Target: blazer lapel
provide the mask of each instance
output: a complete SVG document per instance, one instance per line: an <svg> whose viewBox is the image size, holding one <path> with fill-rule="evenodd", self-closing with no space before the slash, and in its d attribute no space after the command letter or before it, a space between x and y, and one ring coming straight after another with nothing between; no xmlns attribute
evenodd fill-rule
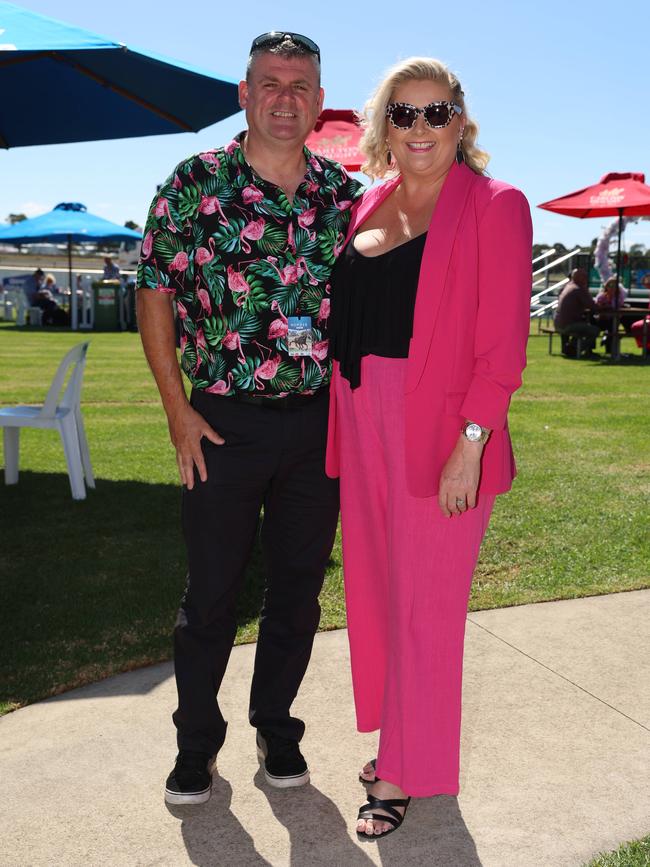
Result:
<svg viewBox="0 0 650 867"><path fill-rule="evenodd" d="M345 243L345 247L359 227L368 217L387 197L395 188L399 183L401 177L397 176L376 187L372 188L365 193L359 201L358 205L354 211L351 218Z"/></svg>
<svg viewBox="0 0 650 867"><path fill-rule="evenodd" d="M429 227L422 258L415 305L413 333L409 350L405 391L410 392L416 388L422 376L428 355L435 325L442 299L453 246L459 223L476 175L464 165L454 163L443 185Z"/></svg>

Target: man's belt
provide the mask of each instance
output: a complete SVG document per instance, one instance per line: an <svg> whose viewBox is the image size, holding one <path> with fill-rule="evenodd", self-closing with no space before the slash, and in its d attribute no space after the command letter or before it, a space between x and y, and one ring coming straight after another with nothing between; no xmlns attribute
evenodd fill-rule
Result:
<svg viewBox="0 0 650 867"><path fill-rule="evenodd" d="M242 392L238 392L225 399L237 402L277 411L301 408L323 399L328 393L328 387L322 387L312 394L291 394L276 398L271 398Z"/></svg>

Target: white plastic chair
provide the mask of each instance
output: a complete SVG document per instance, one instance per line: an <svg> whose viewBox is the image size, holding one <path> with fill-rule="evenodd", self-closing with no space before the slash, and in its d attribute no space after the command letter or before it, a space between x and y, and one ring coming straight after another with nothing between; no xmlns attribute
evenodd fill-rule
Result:
<svg viewBox="0 0 650 867"><path fill-rule="evenodd" d="M18 483L19 449L19 434L22 427L57 429L62 440L73 499L80 500L87 498L84 479L89 488L96 488L80 407L80 397L87 350L89 341L76 346L68 352L61 362L42 406L14 406L0 409L0 425L3 429L5 464L5 483L9 485ZM64 392L60 399L67 372L70 365L74 365Z"/></svg>

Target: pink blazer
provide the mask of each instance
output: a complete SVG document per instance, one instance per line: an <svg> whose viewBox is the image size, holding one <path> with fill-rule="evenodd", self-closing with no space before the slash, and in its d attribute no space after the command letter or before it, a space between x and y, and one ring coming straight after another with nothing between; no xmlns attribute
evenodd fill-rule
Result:
<svg viewBox="0 0 650 867"><path fill-rule="evenodd" d="M413 334L409 349L405 391L406 463L407 483L412 496L427 497L437 494L441 472L456 443L465 418L493 430L483 453L479 492L498 494L510 489L516 470L507 423L507 415L511 396L521 383L528 334L532 275L532 230L529 206L523 193L508 184L477 175L464 165L453 165L445 181L428 230L417 289ZM335 361L331 393L326 464L327 475L339 476L339 433L337 423L336 387L340 384L340 372ZM400 181L397 177L369 190L355 207L346 242Z"/></svg>

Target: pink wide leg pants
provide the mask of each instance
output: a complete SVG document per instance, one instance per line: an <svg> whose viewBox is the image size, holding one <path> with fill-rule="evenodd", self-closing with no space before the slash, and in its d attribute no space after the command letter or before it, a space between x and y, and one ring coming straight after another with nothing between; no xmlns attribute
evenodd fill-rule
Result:
<svg viewBox="0 0 650 867"><path fill-rule="evenodd" d="M494 501L494 495L481 495L477 507L460 516L444 518L435 498L415 498L408 493L405 480L404 435L404 386L407 360L369 356L362 359L361 386L352 392L346 379L337 379L337 405L341 457L340 470L343 560L353 684L358 729L365 732L380 729L377 775L416 797L458 793L462 664L465 624L471 580Z"/></svg>

